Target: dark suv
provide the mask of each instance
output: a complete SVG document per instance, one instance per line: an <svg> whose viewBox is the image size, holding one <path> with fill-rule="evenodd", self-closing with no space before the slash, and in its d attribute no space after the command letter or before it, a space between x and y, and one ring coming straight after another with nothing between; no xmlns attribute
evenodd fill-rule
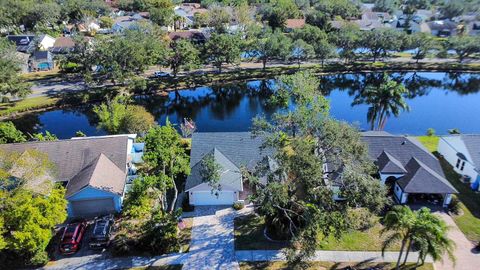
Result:
<svg viewBox="0 0 480 270"><path fill-rule="evenodd" d="M81 243L85 233L87 225L85 221L78 221L80 222L69 223L65 228L61 239L60 248L60 252L67 255L72 254L76 252L80 249Z"/></svg>
<svg viewBox="0 0 480 270"><path fill-rule="evenodd" d="M110 236L113 225L114 224L113 215L109 215L107 216L101 217L96 219L95 222L93 231L92 235L90 239L89 246L92 249L99 249L104 248L108 246L110 241Z"/></svg>

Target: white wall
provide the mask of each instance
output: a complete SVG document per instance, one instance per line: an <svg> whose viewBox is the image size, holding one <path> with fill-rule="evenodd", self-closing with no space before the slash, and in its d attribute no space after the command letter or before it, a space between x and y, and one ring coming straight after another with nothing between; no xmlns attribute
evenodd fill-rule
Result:
<svg viewBox="0 0 480 270"><path fill-rule="evenodd" d="M451 164L456 172L462 175L467 175L471 177L472 181L475 181L478 175L473 164L471 162L471 157L463 141L460 136L451 135L453 136L444 136L440 137L438 148L438 152ZM467 159L463 170L460 170L460 168L456 168L456 164L458 159L457 152L464 154Z"/></svg>
<svg viewBox="0 0 480 270"><path fill-rule="evenodd" d="M396 199L397 199L400 204L405 204L407 201L408 197L408 193L403 192L403 191L400 186L396 183L395 183L394 187L394 191Z"/></svg>

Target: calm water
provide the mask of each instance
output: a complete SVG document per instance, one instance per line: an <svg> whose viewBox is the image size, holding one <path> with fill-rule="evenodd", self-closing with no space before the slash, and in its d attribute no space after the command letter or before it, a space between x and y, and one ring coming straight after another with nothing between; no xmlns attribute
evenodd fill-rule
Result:
<svg viewBox="0 0 480 270"><path fill-rule="evenodd" d="M409 92L405 97L411 111L402 111L398 117L389 117L384 130L394 133L418 135L423 133L432 126L439 134L446 134L448 129L457 128L464 133L480 133L480 74L456 73L434 73L418 72L416 73L395 73L390 75L393 79L403 82ZM138 103L143 104L154 115L160 124L164 124L167 116L172 123L177 123L186 117L194 120L199 131L249 131L252 117L261 114L269 116L276 111L265 102L275 89L274 79L208 87L201 87L171 92L168 97L137 97ZM370 126L367 120L367 111L371 104L351 105L355 97L361 97L364 89L369 85L376 85L380 84L381 73L358 74L331 75L321 77L321 92L331 101L331 114L334 118L354 123L367 130ZM96 120L91 111L91 105L82 107L64 110L57 110L27 115L15 121L19 128L30 133L48 130L61 138L71 138L78 129L88 135L102 135L106 133L96 128Z"/></svg>

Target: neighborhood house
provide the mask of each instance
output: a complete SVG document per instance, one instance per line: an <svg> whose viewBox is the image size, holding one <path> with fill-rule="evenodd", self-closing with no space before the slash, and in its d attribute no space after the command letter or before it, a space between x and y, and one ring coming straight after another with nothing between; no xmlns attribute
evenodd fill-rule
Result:
<svg viewBox="0 0 480 270"><path fill-rule="evenodd" d="M8 152L17 152L21 153L31 149L47 154L49 158L56 166L58 172L55 181L63 184L66 188L66 198L68 202L68 217L89 217L121 211L126 188L127 179L136 173L135 163L140 163L143 152L143 144L133 143L137 135L123 135L75 138L65 140L41 142L34 142L0 145L0 150Z"/></svg>
<svg viewBox="0 0 480 270"><path fill-rule="evenodd" d="M462 176L464 182L471 183L472 189L479 190L480 182L480 134L463 134L461 135L455 135L441 136L439 141L438 152L452 165L454 170Z"/></svg>

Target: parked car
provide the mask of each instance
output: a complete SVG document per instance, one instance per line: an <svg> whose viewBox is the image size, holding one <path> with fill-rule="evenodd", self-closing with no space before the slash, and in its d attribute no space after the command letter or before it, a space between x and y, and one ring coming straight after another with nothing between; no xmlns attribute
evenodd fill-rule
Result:
<svg viewBox="0 0 480 270"><path fill-rule="evenodd" d="M171 77L171 74L166 72L159 71L155 71L154 73L154 77L157 78L164 78Z"/></svg>
<svg viewBox="0 0 480 270"><path fill-rule="evenodd" d="M107 216L101 217L96 219L92 235L90 239L89 246L92 249L98 249L105 248L109 245L111 232L114 222L113 215L109 215Z"/></svg>
<svg viewBox="0 0 480 270"><path fill-rule="evenodd" d="M67 255L72 254L76 252L80 249L82 240L86 231L87 225L86 221L82 221L71 223L66 226L63 233L60 244L60 252Z"/></svg>

